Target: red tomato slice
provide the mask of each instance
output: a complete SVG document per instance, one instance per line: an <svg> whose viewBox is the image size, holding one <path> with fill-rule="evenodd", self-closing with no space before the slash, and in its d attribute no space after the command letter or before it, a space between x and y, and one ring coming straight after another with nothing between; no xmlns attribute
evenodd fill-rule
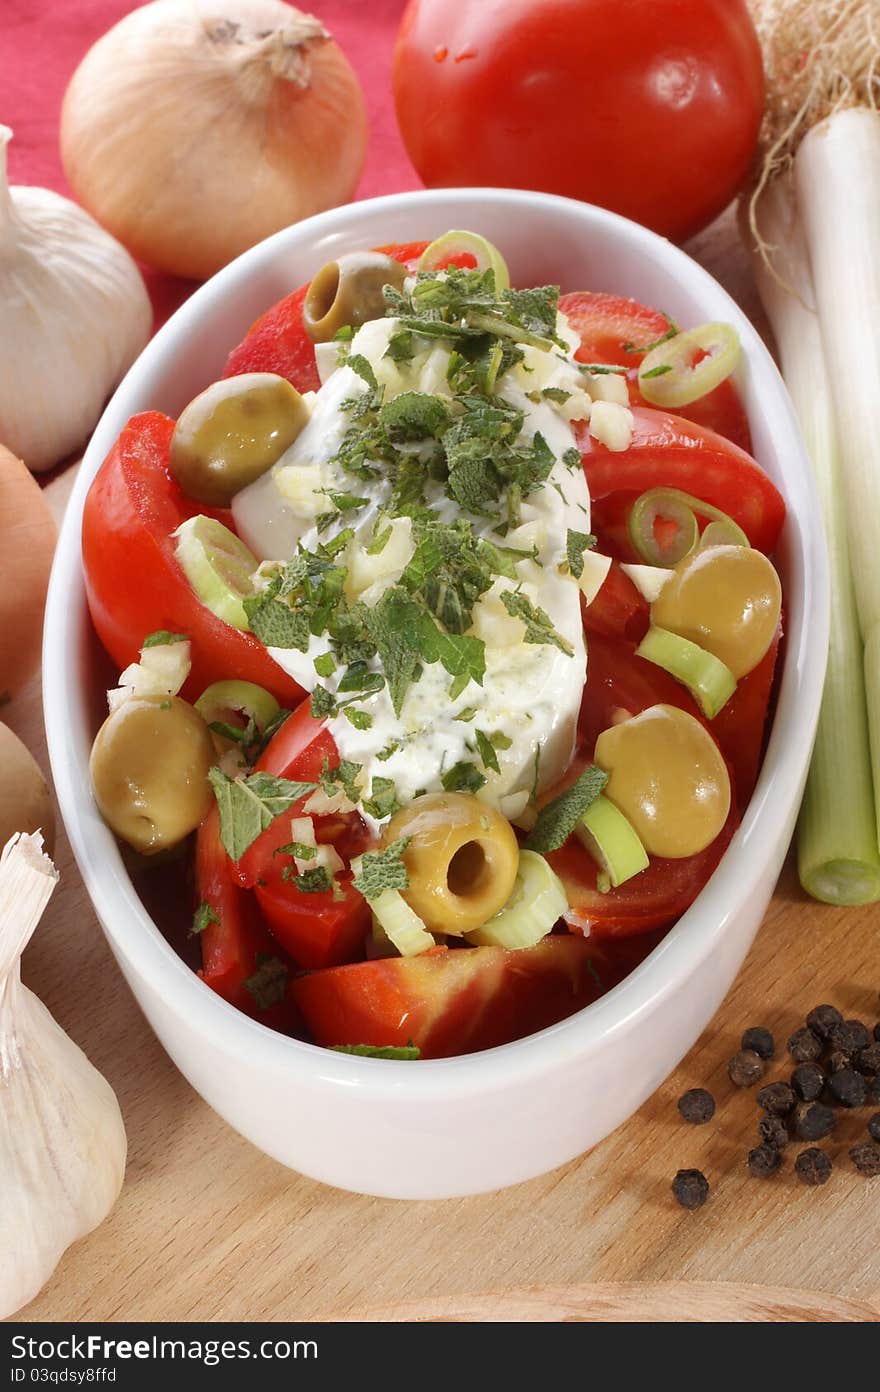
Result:
<svg viewBox="0 0 880 1392"><path fill-rule="evenodd" d="M582 603L583 626L586 632L610 638L625 638L637 642L644 636L650 621L649 605L615 559L597 594L590 604Z"/></svg>
<svg viewBox="0 0 880 1392"><path fill-rule="evenodd" d="M727 761L734 779L739 810L742 815L752 795L759 774L768 731L767 719L770 708L782 632L780 628L770 648L758 666L739 681L735 693L709 725Z"/></svg>
<svg viewBox="0 0 880 1392"><path fill-rule="evenodd" d="M678 488L723 510L743 529L752 545L768 554L774 550L785 516L785 504L774 484L750 455L712 431L682 418L639 406L633 410L634 423L632 443L628 449L615 452L592 438L585 423L575 426L591 496L598 500L618 492L638 494L659 486Z"/></svg>
<svg viewBox="0 0 880 1392"><path fill-rule="evenodd" d="M224 377L253 372L273 372L285 377L301 392L317 390L320 384L315 360L314 347L303 326L301 309L309 287L306 283L268 309L250 328L244 338L230 354L223 373ZM377 249L414 269L428 242L416 242L402 245L389 245Z"/></svg>
<svg viewBox="0 0 880 1392"><path fill-rule="evenodd" d="M436 951L409 958L378 959L294 978L290 990L315 1042L322 1045L357 1044L404 1046L410 1042L418 1046L423 1058L437 1058L491 1048L545 1028L582 1008L614 983L614 969L599 947L576 936L551 936L533 948L510 951L495 947Z"/></svg>
<svg viewBox="0 0 880 1392"><path fill-rule="evenodd" d="M278 1003L261 1010L245 983L257 972L261 955L278 957L278 947L260 920L253 897L238 887L230 875L228 858L219 836L219 816L215 806L198 829L196 841L196 881L199 900L212 908L220 922L208 924L199 936L203 967L198 975L220 996L250 1016L274 1028L289 1030L297 1023L297 1016L289 994Z"/></svg>
<svg viewBox="0 0 880 1392"><path fill-rule="evenodd" d="M576 292L561 296L559 306L581 338L581 346L576 356L581 362L619 365L629 369L627 382L632 405L647 405L638 388L637 370L645 355L645 349L668 332L670 322L667 316L635 300L604 293ZM713 430L746 451L751 451L751 435L747 416L732 382L727 380L705 396L680 411L681 416Z"/></svg>
<svg viewBox="0 0 880 1392"><path fill-rule="evenodd" d="M83 515L82 544L87 597L95 630L119 669L136 660L145 635L161 629L188 634L192 645L192 671L184 692L194 697L216 680L238 678L266 687L282 704L293 704L301 698L301 690L271 658L254 636L226 625L198 600L175 560L172 533L184 519L203 511L231 525L231 514L202 507L187 499L167 469L174 421L155 411L133 417L123 430L88 492Z"/></svg>

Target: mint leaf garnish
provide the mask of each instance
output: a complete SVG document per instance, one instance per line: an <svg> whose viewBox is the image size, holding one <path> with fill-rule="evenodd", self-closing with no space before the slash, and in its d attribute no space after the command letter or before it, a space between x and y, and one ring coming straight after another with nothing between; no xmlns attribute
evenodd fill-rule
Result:
<svg viewBox="0 0 880 1392"><path fill-rule="evenodd" d="M609 775L596 765L590 765L571 786L540 810L535 825L525 843L526 848L544 854L557 849L564 844L583 814L605 787Z"/></svg>
<svg viewBox="0 0 880 1392"><path fill-rule="evenodd" d="M316 790L316 783L296 782L259 772L243 778L232 779L216 766L209 770L208 776L213 788L219 811L221 840L232 861L238 861L260 834L269 827L276 816L288 810L296 803Z"/></svg>
<svg viewBox="0 0 880 1392"><path fill-rule="evenodd" d="M389 889L404 890L409 887L408 873L402 857L410 842L411 837L402 837L380 852L365 852L360 860L357 872L353 882L355 888L368 900L373 900Z"/></svg>

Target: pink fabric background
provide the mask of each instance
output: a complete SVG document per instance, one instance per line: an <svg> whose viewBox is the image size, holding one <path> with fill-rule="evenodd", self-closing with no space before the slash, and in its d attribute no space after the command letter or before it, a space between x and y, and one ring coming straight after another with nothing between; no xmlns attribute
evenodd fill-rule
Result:
<svg viewBox="0 0 880 1392"><path fill-rule="evenodd" d="M0 121L13 129L14 137L9 153L9 182L42 185L69 195L58 152L58 122L62 97L69 78L89 46L119 18L139 6L131 0L0 0ZM396 125L390 83L391 52L405 0L304 0L299 7L317 15L343 47L364 87L370 118L370 141L366 166L358 191L360 197L418 187L420 182L406 155ZM159 323L186 297L193 285L146 271Z"/></svg>

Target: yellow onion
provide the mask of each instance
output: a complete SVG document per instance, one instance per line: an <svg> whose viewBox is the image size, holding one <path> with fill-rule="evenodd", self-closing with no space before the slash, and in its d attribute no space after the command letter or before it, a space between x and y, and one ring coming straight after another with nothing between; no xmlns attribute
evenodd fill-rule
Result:
<svg viewBox="0 0 880 1392"><path fill-rule="evenodd" d="M295 221L350 199L358 182L366 150L367 120L362 90L345 56L319 21L280 0L157 0L125 16L92 47L75 72L63 100L61 148L65 171L78 200L138 258L177 275L203 279L263 238Z"/></svg>

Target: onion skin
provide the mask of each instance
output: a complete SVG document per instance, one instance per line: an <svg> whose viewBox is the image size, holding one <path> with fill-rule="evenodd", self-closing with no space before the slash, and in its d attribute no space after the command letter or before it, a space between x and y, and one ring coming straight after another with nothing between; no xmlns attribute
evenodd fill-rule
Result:
<svg viewBox="0 0 880 1392"><path fill-rule="evenodd" d="M174 275L204 279L263 238L303 218L351 199L367 152L367 115L360 84L341 49L312 19L281 0L157 0L125 16L92 47L74 73L63 101L60 148L65 171L78 200L138 258Z"/></svg>
<svg viewBox="0 0 880 1392"><path fill-rule="evenodd" d="M0 535L3 539L3 584L0 588L0 703L10 698L29 680L39 665L43 614L57 530L41 489L23 463L0 444Z"/></svg>

